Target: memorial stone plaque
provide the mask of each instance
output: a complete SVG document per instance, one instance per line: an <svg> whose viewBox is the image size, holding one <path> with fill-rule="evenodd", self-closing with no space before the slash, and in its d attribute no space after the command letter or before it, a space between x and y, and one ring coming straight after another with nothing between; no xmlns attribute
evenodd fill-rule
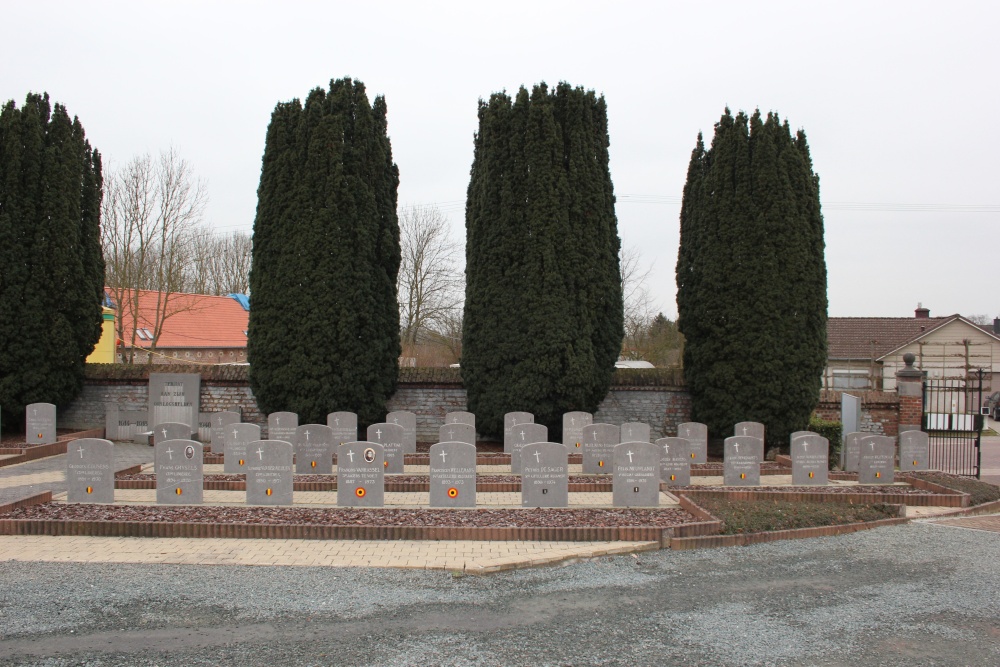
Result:
<svg viewBox="0 0 1000 667"><path fill-rule="evenodd" d="M250 443L246 469L246 504L251 505L293 505L293 446L290 442L271 440L258 440Z"/></svg>
<svg viewBox="0 0 1000 667"><path fill-rule="evenodd" d="M114 445L108 439L84 438L68 442L67 455L67 503L93 503L110 504L114 503Z"/></svg>
<svg viewBox="0 0 1000 667"><path fill-rule="evenodd" d="M678 425L678 436L689 441L691 449L691 463L707 463L707 448L708 434L707 425L696 422L689 422Z"/></svg>
<svg viewBox="0 0 1000 667"><path fill-rule="evenodd" d="M211 413L199 413L196 433L197 431L197 439L202 442L210 443L212 432Z"/></svg>
<svg viewBox="0 0 1000 667"><path fill-rule="evenodd" d="M197 420L200 410L200 384L201 378L199 374L177 373L150 373L148 393L149 401L149 412L148 423L152 425L164 423L183 423L189 425L193 434L197 429Z"/></svg>
<svg viewBox="0 0 1000 667"><path fill-rule="evenodd" d="M338 447L342 444L357 441L357 413L342 411L330 413L327 418L327 424L333 432L334 442Z"/></svg>
<svg viewBox="0 0 1000 667"><path fill-rule="evenodd" d="M298 414L291 412L276 412L268 415L268 440L279 440L294 444L298 426Z"/></svg>
<svg viewBox="0 0 1000 667"><path fill-rule="evenodd" d="M614 471L613 476L613 506L618 507L651 507L659 505L660 474L659 465L661 450L659 446L648 442L637 441L620 443L613 450Z"/></svg>
<svg viewBox="0 0 1000 667"><path fill-rule="evenodd" d="M223 440L224 462L224 473L246 473L250 443L261 440L261 429L257 424L237 423L226 427Z"/></svg>
<svg viewBox="0 0 1000 667"><path fill-rule="evenodd" d="M510 452L511 458L511 473L518 474L522 472L522 462L521 453L524 447L530 444L539 443L548 441L548 427L542 424L528 423L516 426L513 432L513 439Z"/></svg>
<svg viewBox="0 0 1000 667"><path fill-rule="evenodd" d="M151 432L148 423L148 410L123 409L116 403L106 403L105 436L108 440L117 441L132 441L138 434Z"/></svg>
<svg viewBox="0 0 1000 667"><path fill-rule="evenodd" d="M667 437L656 440L656 444L659 449L660 473L661 480L670 486L690 486L691 459L691 442L684 438L674 437Z"/></svg>
<svg viewBox="0 0 1000 667"><path fill-rule="evenodd" d="M582 473L587 474L613 474L613 448L620 443L620 434L619 427L611 424L598 423L588 425L583 428L583 444Z"/></svg>
<svg viewBox="0 0 1000 667"><path fill-rule="evenodd" d="M476 422L475 415L472 413L463 411L447 412L445 422L447 424L456 424L461 423L470 425L475 427Z"/></svg>
<svg viewBox="0 0 1000 667"><path fill-rule="evenodd" d="M295 472L299 474L312 474L333 475L333 457L337 444L334 438L332 429L327 426L319 424L308 424L297 427L294 449L295 457Z"/></svg>
<svg viewBox="0 0 1000 667"><path fill-rule="evenodd" d="M474 445L476 437L475 427L464 423L452 423L450 424L445 424L439 427L439 442L463 442Z"/></svg>
<svg viewBox="0 0 1000 667"><path fill-rule="evenodd" d="M593 415L590 413L576 411L563 414L563 431L562 442L567 448L570 453L582 453L583 439L583 427L593 424Z"/></svg>
<svg viewBox="0 0 1000 667"><path fill-rule="evenodd" d="M156 480L156 498L158 504L199 504L203 502L203 446L198 442L188 439L164 440L154 445L154 461Z"/></svg>
<svg viewBox="0 0 1000 667"><path fill-rule="evenodd" d="M563 444L546 442L530 444L521 449L522 467L522 507L568 507L568 450Z"/></svg>
<svg viewBox="0 0 1000 667"><path fill-rule="evenodd" d="M504 417L504 453L510 453L511 439L511 435L513 427L521 424L534 423L534 414L527 412L507 412Z"/></svg>
<svg viewBox="0 0 1000 667"><path fill-rule="evenodd" d="M384 467L383 446L372 442L351 442L338 447L338 466L337 505L343 507L382 507L384 503Z"/></svg>
<svg viewBox="0 0 1000 667"><path fill-rule="evenodd" d="M763 424L751 421L747 421L737 423L734 428L734 435L739 436L752 436L764 441L765 437L765 428Z"/></svg>
<svg viewBox="0 0 1000 667"><path fill-rule="evenodd" d="M927 433L917 430L911 430L900 433L899 440L899 471L929 470L929 441Z"/></svg>
<svg viewBox="0 0 1000 667"><path fill-rule="evenodd" d="M858 484L880 484L890 485L894 483L895 454L895 444L892 437L876 435L866 435L860 439L860 448L858 460Z"/></svg>
<svg viewBox="0 0 1000 667"><path fill-rule="evenodd" d="M225 440L224 431L226 427L241 422L241 414L234 411L221 411L210 414L211 432L210 441L215 447L215 451L223 450Z"/></svg>
<svg viewBox="0 0 1000 667"><path fill-rule="evenodd" d="M386 423L396 424L403 427L403 448L404 454L411 454L416 453L416 431L417 427L416 416L413 412L407 411L395 411L386 415Z"/></svg>
<svg viewBox="0 0 1000 667"><path fill-rule="evenodd" d="M33 403L25 407L26 424L25 429L25 443L31 445L50 444L57 442L56 425L56 406L50 403Z"/></svg>
<svg viewBox="0 0 1000 667"><path fill-rule="evenodd" d="M396 424L383 423L370 425L367 430L367 442L378 443L382 448L380 454L384 467L384 472L388 474L402 474L404 470L404 455L402 443L403 427ZM338 457L338 467L340 462Z"/></svg>
<svg viewBox="0 0 1000 667"><path fill-rule="evenodd" d="M861 438L865 437L868 434L861 432L853 432L847 434L844 439L845 457L844 461L845 471L850 472L857 472L859 459Z"/></svg>
<svg viewBox="0 0 1000 667"><path fill-rule="evenodd" d="M793 439L790 446L792 465L793 485L826 485L828 481L829 457L829 444L827 439L817 434L808 432Z"/></svg>
<svg viewBox="0 0 1000 667"><path fill-rule="evenodd" d="M733 436L726 439L724 445L724 485L729 486L755 486L760 484L760 465L763 455L763 441L759 438L752 436Z"/></svg>
<svg viewBox="0 0 1000 667"><path fill-rule="evenodd" d="M152 430L153 434L153 442L154 446L159 443L168 440L181 439L186 440L191 439L192 435L191 427L185 423L162 423L154 426Z"/></svg>
<svg viewBox="0 0 1000 667"><path fill-rule="evenodd" d="M650 442L650 428L648 424L637 422L629 422L621 424L620 433L621 442Z"/></svg>
<svg viewBox="0 0 1000 667"><path fill-rule="evenodd" d="M476 449L474 445L463 442L442 442L433 445L430 449L430 461L429 470L430 488L429 507L446 508L476 507Z"/></svg>

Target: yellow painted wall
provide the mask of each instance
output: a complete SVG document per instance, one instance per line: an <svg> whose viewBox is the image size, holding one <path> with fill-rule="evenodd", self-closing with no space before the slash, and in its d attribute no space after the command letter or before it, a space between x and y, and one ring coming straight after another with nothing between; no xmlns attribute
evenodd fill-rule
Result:
<svg viewBox="0 0 1000 667"><path fill-rule="evenodd" d="M115 310L104 307L103 313L102 335L94 349L87 359L87 363L115 363Z"/></svg>

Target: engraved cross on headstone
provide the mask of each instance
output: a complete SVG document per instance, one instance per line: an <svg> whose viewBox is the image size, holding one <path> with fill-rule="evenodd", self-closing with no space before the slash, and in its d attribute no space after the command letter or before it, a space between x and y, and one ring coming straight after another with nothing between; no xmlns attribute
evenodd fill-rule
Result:
<svg viewBox="0 0 1000 667"><path fill-rule="evenodd" d="M172 461L172 455L173 451L172 448L169 448L164 452L168 455L168 459Z"/></svg>
<svg viewBox="0 0 1000 667"><path fill-rule="evenodd" d="M630 463L633 462L633 456L634 452L630 450L627 453L629 460Z"/></svg>
<svg viewBox="0 0 1000 667"><path fill-rule="evenodd" d="M263 452L262 448L259 448L256 453L258 453L259 456L259 460L262 460L262 456Z"/></svg>
<svg viewBox="0 0 1000 667"><path fill-rule="evenodd" d="M354 452L353 449L349 449L347 453L348 456L351 462L353 463Z"/></svg>
<svg viewBox="0 0 1000 667"><path fill-rule="evenodd" d="M443 463L447 462L446 461L447 452L445 451L441 451L440 454Z"/></svg>
<svg viewBox="0 0 1000 667"><path fill-rule="evenodd" d="M84 447L83 449L81 445L78 450L81 459L83 458L84 452Z"/></svg>
<svg viewBox="0 0 1000 667"><path fill-rule="evenodd" d="M540 452L536 450L534 453L536 459L536 463L540 463Z"/></svg>

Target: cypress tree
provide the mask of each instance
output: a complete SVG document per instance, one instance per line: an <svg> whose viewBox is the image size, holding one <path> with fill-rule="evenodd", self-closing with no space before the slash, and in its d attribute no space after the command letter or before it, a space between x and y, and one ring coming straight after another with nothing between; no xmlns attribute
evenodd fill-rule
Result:
<svg viewBox="0 0 1000 667"><path fill-rule="evenodd" d="M398 174L387 133L386 104L381 96L370 106L363 83L344 79L331 81L329 92L317 87L302 105L298 99L276 105L266 136L253 239L248 340L249 379L262 412L285 410L297 412L301 422L325 423L326 414L335 410L354 410L363 424L382 420L386 402L396 389L400 348L396 281L400 260L399 232L396 214Z"/></svg>
<svg viewBox="0 0 1000 667"><path fill-rule="evenodd" d="M22 109L10 100L0 112L0 403L9 419L21 421L25 404L42 401L63 405L72 400L82 388L84 364L101 335L104 266L100 242L101 161L99 153L91 148L80 122L58 103L51 107L47 94L29 94Z"/></svg>
<svg viewBox="0 0 1000 667"><path fill-rule="evenodd" d="M559 437L562 413L573 410L594 411L607 392L624 333L618 252L620 246L609 167L607 111L604 99L593 92L561 82L553 92L543 82L529 93L523 86L513 100L502 92L479 104L479 122L467 201L467 276L463 331L462 375L480 434L500 435L505 411L527 410L550 429L550 437Z"/></svg>
<svg viewBox="0 0 1000 667"><path fill-rule="evenodd" d="M716 126L711 148L706 150L700 133L692 155L683 195L680 245L677 264L679 327L685 338L684 375L692 397L693 419L707 423L712 434L726 437L738 421L751 420L764 422L770 446L787 446L789 433L805 428L817 402L826 355L827 298L822 215L820 210L818 176L814 173L804 132L794 135L775 113L732 116L728 108Z"/></svg>

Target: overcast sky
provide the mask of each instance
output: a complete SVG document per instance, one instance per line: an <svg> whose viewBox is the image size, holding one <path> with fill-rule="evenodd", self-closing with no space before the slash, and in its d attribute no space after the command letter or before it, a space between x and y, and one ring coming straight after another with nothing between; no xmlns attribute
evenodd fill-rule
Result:
<svg viewBox="0 0 1000 667"><path fill-rule="evenodd" d="M807 134L820 182L826 233L830 316L910 316L920 301L936 316L954 313L1000 315L998 241L1000 234L1000 134L993 124L1000 102L997 67L1000 2L546 2L524 2L210 3L4 2L0 98L23 104L26 93L45 91L79 117L91 141L112 165L173 146L207 183L210 199L205 222L220 231L252 229L266 128L274 106L346 75L387 98L391 144L400 172L399 204L435 205L449 217L456 239L464 241L464 205L480 98L543 81L584 86L604 95L609 109L612 170L621 238L653 266L651 287L665 315L676 316L674 271L679 233L678 217L687 164L699 130L709 136L723 109L775 111Z"/></svg>

